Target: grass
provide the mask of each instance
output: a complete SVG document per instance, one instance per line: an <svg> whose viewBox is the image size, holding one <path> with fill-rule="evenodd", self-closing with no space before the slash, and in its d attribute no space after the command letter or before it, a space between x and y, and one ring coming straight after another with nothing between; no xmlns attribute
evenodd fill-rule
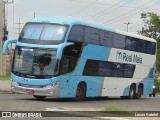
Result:
<svg viewBox="0 0 160 120"><path fill-rule="evenodd" d="M11 78L10 73L9 73L5 76L0 75L0 80L10 80Z"/></svg>
<svg viewBox="0 0 160 120"><path fill-rule="evenodd" d="M109 104L111 105L107 105L104 110L104 112L118 114L125 114L130 112L126 112L128 111L124 108L120 106L113 104Z"/></svg>
<svg viewBox="0 0 160 120"><path fill-rule="evenodd" d="M160 96L160 92L157 92L156 95Z"/></svg>

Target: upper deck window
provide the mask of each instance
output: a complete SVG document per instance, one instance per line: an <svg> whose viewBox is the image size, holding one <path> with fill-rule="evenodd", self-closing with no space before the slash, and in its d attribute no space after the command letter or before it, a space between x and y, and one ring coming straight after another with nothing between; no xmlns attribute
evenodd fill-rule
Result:
<svg viewBox="0 0 160 120"><path fill-rule="evenodd" d="M87 43L99 45L99 30L91 27L85 27L85 42Z"/></svg>
<svg viewBox="0 0 160 120"><path fill-rule="evenodd" d="M77 26L73 26L73 28L71 30L69 37L69 41L73 41L84 42L84 29L85 31L84 26L76 25Z"/></svg>
<svg viewBox="0 0 160 120"><path fill-rule="evenodd" d="M115 33L114 36L114 47L117 48L121 49L125 49L125 41L126 37L123 35Z"/></svg>
<svg viewBox="0 0 160 120"><path fill-rule="evenodd" d="M101 30L100 33L100 45L111 47L113 43L113 33L108 31Z"/></svg>
<svg viewBox="0 0 160 120"><path fill-rule="evenodd" d="M36 23L27 23L21 33L19 39L19 41L27 43L46 44L52 44L61 43L64 38L65 35L67 30L67 26L58 24L52 24Z"/></svg>

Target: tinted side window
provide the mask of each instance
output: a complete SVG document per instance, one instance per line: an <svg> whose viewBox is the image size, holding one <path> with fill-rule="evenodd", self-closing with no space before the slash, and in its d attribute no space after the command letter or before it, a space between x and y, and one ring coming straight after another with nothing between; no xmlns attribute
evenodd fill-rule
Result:
<svg viewBox="0 0 160 120"><path fill-rule="evenodd" d="M63 56L61 67L61 72L59 73L64 74L65 74L69 72L69 57L65 56Z"/></svg>
<svg viewBox="0 0 160 120"><path fill-rule="evenodd" d="M114 47L116 48L125 49L125 36L124 35L116 34L115 32L114 37Z"/></svg>
<svg viewBox="0 0 160 120"><path fill-rule="evenodd" d="M83 73L84 76L98 76L98 61L92 60L87 60Z"/></svg>
<svg viewBox="0 0 160 120"><path fill-rule="evenodd" d="M125 65L124 72L124 77L127 78L132 78L133 77L134 69L135 71L135 66L133 65Z"/></svg>
<svg viewBox="0 0 160 120"><path fill-rule="evenodd" d="M85 42L88 43L95 44L99 44L99 30L94 28L89 27L85 27Z"/></svg>
<svg viewBox="0 0 160 120"><path fill-rule="evenodd" d="M69 41L74 41L83 42L84 40L84 26L76 25L78 26L73 26L69 35L69 39L68 37Z"/></svg>
<svg viewBox="0 0 160 120"><path fill-rule="evenodd" d="M135 51L145 53L145 51L146 45L144 41L140 40L137 39L137 50Z"/></svg>
<svg viewBox="0 0 160 120"><path fill-rule="evenodd" d="M67 56L63 56L62 58L61 69L60 74L65 74L71 72L75 69L78 58L74 57Z"/></svg>
<svg viewBox="0 0 160 120"><path fill-rule="evenodd" d="M73 57L69 57L69 72L71 72L75 69L78 59L79 58Z"/></svg>
<svg viewBox="0 0 160 120"><path fill-rule="evenodd" d="M127 50L136 51L136 43L137 45L136 40L133 39L135 38L127 37L126 42L126 48Z"/></svg>
<svg viewBox="0 0 160 120"><path fill-rule="evenodd" d="M100 45L111 47L113 43L113 33L112 32L104 31L101 30L100 33Z"/></svg>
<svg viewBox="0 0 160 120"><path fill-rule="evenodd" d="M119 63L113 63L112 68L112 76L115 77L123 77L124 75L124 65Z"/></svg>
<svg viewBox="0 0 160 120"><path fill-rule="evenodd" d="M146 51L148 54L153 54L154 55L155 54L156 44L157 43L147 42Z"/></svg>
<svg viewBox="0 0 160 120"><path fill-rule="evenodd" d="M100 61L99 64L99 76L110 77L111 75L111 66L112 64L108 62L106 62Z"/></svg>
<svg viewBox="0 0 160 120"><path fill-rule="evenodd" d="M86 64L84 68L83 75L86 76L95 76L110 77L119 77L132 78L134 73L135 67L134 65L126 64L117 63L113 62L103 61L91 60L87 60Z"/></svg>

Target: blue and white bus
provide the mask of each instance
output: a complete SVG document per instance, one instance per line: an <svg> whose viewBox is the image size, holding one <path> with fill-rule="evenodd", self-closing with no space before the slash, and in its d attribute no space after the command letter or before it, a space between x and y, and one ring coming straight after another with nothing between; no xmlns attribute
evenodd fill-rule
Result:
<svg viewBox="0 0 160 120"><path fill-rule="evenodd" d="M5 55L7 52L7 48L10 43L16 43L16 46L13 59L11 75L12 79L11 87L13 92L32 95L38 99L43 99L47 97L60 98L74 98L78 100L82 100L86 97L115 96L134 98L138 98L142 95L149 95L153 89L156 61L156 40L142 36L122 31L116 29L82 21L72 19L58 18L35 18L26 23L18 39L16 40L8 40L4 43L3 52Z"/></svg>

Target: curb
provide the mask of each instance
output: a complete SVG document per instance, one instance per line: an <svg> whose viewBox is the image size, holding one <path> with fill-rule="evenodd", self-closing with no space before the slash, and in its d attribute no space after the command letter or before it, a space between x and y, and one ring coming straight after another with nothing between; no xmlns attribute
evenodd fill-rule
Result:
<svg viewBox="0 0 160 120"><path fill-rule="evenodd" d="M0 91L0 94L15 94L10 91Z"/></svg>
<svg viewBox="0 0 160 120"><path fill-rule="evenodd" d="M0 80L0 92L3 93L9 93L7 92L11 93L11 80Z"/></svg>

